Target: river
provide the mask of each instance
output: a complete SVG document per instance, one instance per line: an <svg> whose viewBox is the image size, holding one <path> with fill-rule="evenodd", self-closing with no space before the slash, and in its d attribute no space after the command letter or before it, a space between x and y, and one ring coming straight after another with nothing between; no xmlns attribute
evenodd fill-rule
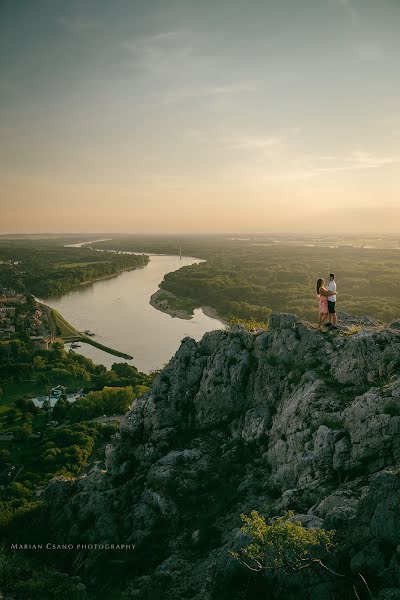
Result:
<svg viewBox="0 0 400 600"><path fill-rule="evenodd" d="M95 333L97 341L132 356L133 360L129 362L84 343L76 351L109 368L115 362L127 362L134 365L141 371L148 372L163 366L174 355L185 335L198 340L208 331L225 328L222 322L204 314L201 309L196 309L193 318L189 320L175 318L154 308L149 302L151 296L158 288L165 274L202 261L196 258L161 255L150 255L150 261L146 267L124 272L117 276L84 285L60 297L43 299L44 302L58 311L79 331L89 330ZM66 344L67 349L71 346Z"/></svg>

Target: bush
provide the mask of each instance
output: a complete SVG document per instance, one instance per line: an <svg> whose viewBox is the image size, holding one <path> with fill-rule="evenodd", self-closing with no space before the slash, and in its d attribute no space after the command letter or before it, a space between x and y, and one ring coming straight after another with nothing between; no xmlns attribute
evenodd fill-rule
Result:
<svg viewBox="0 0 400 600"><path fill-rule="evenodd" d="M324 551L330 551L333 546L334 531L329 531L319 528L312 528L306 529L300 522L293 519L294 513L290 511L283 516L274 518L269 524L257 511L252 511L250 515L241 514L241 519L245 524L240 530L249 536L250 544L241 548L239 552L230 552L233 556L250 568L255 570L272 569L282 569L290 572L302 569L320 561L319 556Z"/></svg>

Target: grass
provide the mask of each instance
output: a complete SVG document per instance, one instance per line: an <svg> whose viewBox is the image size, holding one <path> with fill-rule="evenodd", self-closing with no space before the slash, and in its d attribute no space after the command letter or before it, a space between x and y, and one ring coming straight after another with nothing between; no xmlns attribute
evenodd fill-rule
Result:
<svg viewBox="0 0 400 600"><path fill-rule="evenodd" d="M50 310L51 317L56 327L57 332L61 338L65 341L72 341L71 338L82 338L82 334L69 323L59 312L52 308Z"/></svg>
<svg viewBox="0 0 400 600"><path fill-rule="evenodd" d="M259 329L263 330L267 330L269 328L269 324L264 321L258 321L254 318L246 319L239 318L231 316L228 321L231 326L238 325L242 326L246 331L252 332Z"/></svg>
<svg viewBox="0 0 400 600"><path fill-rule="evenodd" d="M351 325L347 330L343 332L343 335L347 336L351 336L361 332L364 330L363 326L359 325Z"/></svg>
<svg viewBox="0 0 400 600"><path fill-rule="evenodd" d="M104 351L115 356L121 357L129 360L134 357L104 345L98 342L91 337L78 331L57 311L53 308L50 309L50 314L57 331L58 336L65 342L79 341L87 343Z"/></svg>
<svg viewBox="0 0 400 600"><path fill-rule="evenodd" d="M192 315L194 309L196 308L196 304L189 299L183 299L175 297L169 297L165 298L168 302L169 307L175 310L182 310Z"/></svg>
<svg viewBox="0 0 400 600"><path fill-rule="evenodd" d="M4 412L4 410L9 410L9 403L14 401L18 398L22 396L29 395L35 396L45 392L44 389L44 385L36 381L27 381L23 382L5 383L3 387L4 391L3 395L0 399L0 412Z"/></svg>

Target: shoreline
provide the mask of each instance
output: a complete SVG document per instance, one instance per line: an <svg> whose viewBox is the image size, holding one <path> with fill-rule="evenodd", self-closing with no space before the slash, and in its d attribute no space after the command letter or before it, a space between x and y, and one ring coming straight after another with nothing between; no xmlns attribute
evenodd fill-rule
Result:
<svg viewBox="0 0 400 600"><path fill-rule="evenodd" d="M206 305L204 307L203 305L200 307L204 314L209 317L218 320L224 324L227 328L230 324L223 318L222 318L214 307Z"/></svg>
<svg viewBox="0 0 400 600"><path fill-rule="evenodd" d="M80 286L89 285L89 284L108 279L115 277L125 272L135 270L146 267L149 264L147 263L144 265L124 268L117 272L92 279L89 281L80 282L76 287L72 288L68 291L72 291ZM64 293L68 293L70 292L66 292Z"/></svg>
<svg viewBox="0 0 400 600"><path fill-rule="evenodd" d="M128 354L105 345L95 340L91 336L79 331L74 327L56 310L41 302L40 303L44 308L48 318L54 341L60 340L63 343L79 342L86 343L107 353L128 360L132 360L135 358ZM64 327L64 335L61 331L61 335L57 335L57 328L61 326Z"/></svg>
<svg viewBox="0 0 400 600"><path fill-rule="evenodd" d="M174 318L178 318L186 320L192 319L194 315L186 310L184 309L180 309L169 306L167 297L168 298L180 300L177 296L171 292L160 287L150 298L149 302L155 309L169 315ZM229 325L229 323L219 315L217 311L214 307L206 305L199 307L206 316L213 319L219 320L225 327ZM161 295L162 299L159 299Z"/></svg>
<svg viewBox="0 0 400 600"><path fill-rule="evenodd" d="M165 289L159 288L156 292L152 294L149 301L150 305L157 310L166 314L168 314L172 317L187 320L193 319L193 314L191 314L187 311L183 309L175 309L168 305L168 302L165 298L165 296L172 298L170 299L175 299L178 297L174 294ZM160 296L164 296L164 298L160 299Z"/></svg>

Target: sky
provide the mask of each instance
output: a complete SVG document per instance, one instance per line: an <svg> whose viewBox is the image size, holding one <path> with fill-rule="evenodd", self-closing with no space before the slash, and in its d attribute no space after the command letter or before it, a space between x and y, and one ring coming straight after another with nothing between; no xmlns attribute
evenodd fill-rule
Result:
<svg viewBox="0 0 400 600"><path fill-rule="evenodd" d="M400 60L400 0L41 0L0 0L0 233L48 232L261 233L400 233L400 79L397 74Z"/></svg>

